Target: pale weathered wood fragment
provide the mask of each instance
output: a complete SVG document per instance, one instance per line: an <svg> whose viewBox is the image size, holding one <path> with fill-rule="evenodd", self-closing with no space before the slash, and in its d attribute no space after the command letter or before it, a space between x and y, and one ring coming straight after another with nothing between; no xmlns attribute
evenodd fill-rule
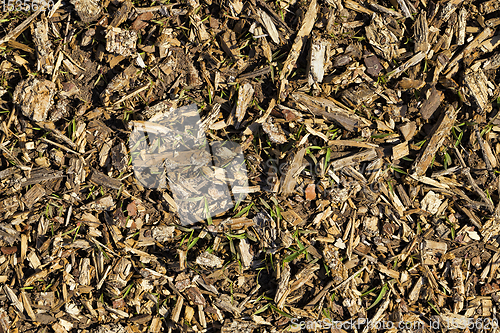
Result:
<svg viewBox="0 0 500 333"><path fill-rule="evenodd" d="M428 265L432 265L436 264L440 261L441 257L445 255L447 251L448 247L447 243L429 240L425 239L421 244L421 248L423 259L423 263Z"/></svg>
<svg viewBox="0 0 500 333"><path fill-rule="evenodd" d="M481 69L474 71L468 68L465 73L464 81L469 90L470 94L474 99L481 112L488 111L491 107L489 100L490 93L488 92L491 90L490 85L486 76Z"/></svg>
<svg viewBox="0 0 500 333"><path fill-rule="evenodd" d="M234 125L237 130L240 127L246 113L246 110L252 100L254 92L253 86L249 83L246 83L239 87L237 104L235 108L235 116Z"/></svg>
<svg viewBox="0 0 500 333"><path fill-rule="evenodd" d="M106 51L115 53L124 56L129 56L136 53L136 45L138 37L137 32L133 30L125 30L118 28L108 26L106 33Z"/></svg>
<svg viewBox="0 0 500 333"><path fill-rule="evenodd" d="M19 83L14 91L13 98L14 103L18 106L24 115L34 121L45 121L48 116L48 112L53 103L53 99L57 88L53 82L46 80L40 80L31 75L31 77Z"/></svg>
<svg viewBox="0 0 500 333"><path fill-rule="evenodd" d="M323 80L325 69L325 64L328 44L319 37L315 36L311 42L311 46L309 52L309 61L307 70L308 84L311 85L321 83Z"/></svg>
<svg viewBox="0 0 500 333"><path fill-rule="evenodd" d="M86 23L94 21L98 19L101 13L100 1L96 0L70 0L71 4L73 4L81 20Z"/></svg>
<svg viewBox="0 0 500 333"><path fill-rule="evenodd" d="M258 9L258 16L260 20L260 22L264 27L268 33L274 43L278 45L280 44L280 40L278 31L271 18L266 12L260 9Z"/></svg>
<svg viewBox="0 0 500 333"><path fill-rule="evenodd" d="M468 12L466 8L462 7L459 12L456 32L457 44L460 45L464 45L465 43L466 29L466 23Z"/></svg>

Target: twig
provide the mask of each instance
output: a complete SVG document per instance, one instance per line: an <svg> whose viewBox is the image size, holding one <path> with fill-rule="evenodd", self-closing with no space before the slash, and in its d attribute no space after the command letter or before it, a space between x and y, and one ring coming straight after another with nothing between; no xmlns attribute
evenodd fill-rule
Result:
<svg viewBox="0 0 500 333"><path fill-rule="evenodd" d="M490 174L493 172L493 169L487 154L483 139L482 138L478 128L478 124L474 124L474 129L479 145L481 149L484 161L485 161L486 167Z"/></svg>
<svg viewBox="0 0 500 333"><path fill-rule="evenodd" d="M464 174L475 191L487 205L488 208L490 212L494 212L494 206L493 204L483 191L482 191L473 178L470 173L470 169L466 164L458 148L453 145L453 147L462 167L462 174Z"/></svg>
<svg viewBox="0 0 500 333"><path fill-rule="evenodd" d="M1 39L0 40L0 45L1 45L9 41L9 40L17 38L29 25L39 14L42 10L42 8L39 9L39 10L34 13L18 26L16 27L12 30L5 36Z"/></svg>
<svg viewBox="0 0 500 333"><path fill-rule="evenodd" d="M341 283L332 289L332 291L336 291L338 289L344 286L349 282L356 276L362 272L364 269L365 271L366 266L363 266L362 268L355 273L353 274Z"/></svg>
<svg viewBox="0 0 500 333"><path fill-rule="evenodd" d="M80 153L75 151L60 144L45 138L41 138L41 140L47 143L51 144L67 151L73 153L77 155L80 155Z"/></svg>

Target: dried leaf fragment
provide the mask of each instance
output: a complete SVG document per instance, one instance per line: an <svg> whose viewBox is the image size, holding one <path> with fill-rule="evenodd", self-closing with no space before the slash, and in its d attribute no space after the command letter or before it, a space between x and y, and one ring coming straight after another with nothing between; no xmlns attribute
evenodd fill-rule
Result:
<svg viewBox="0 0 500 333"><path fill-rule="evenodd" d="M252 99L254 92L253 86L249 83L245 83L239 88L238 95L238 99L236 107L235 116L236 116L235 127L237 129L239 128L244 118L247 109Z"/></svg>

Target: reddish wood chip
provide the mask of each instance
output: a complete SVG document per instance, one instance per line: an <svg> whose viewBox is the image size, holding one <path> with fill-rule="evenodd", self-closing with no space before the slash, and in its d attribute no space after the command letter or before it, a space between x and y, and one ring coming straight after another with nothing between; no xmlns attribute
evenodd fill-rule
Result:
<svg viewBox="0 0 500 333"><path fill-rule="evenodd" d="M147 21L151 20L153 17L153 13L149 12L145 12L147 13L140 14L133 23L131 27L134 30L140 30L144 28L148 25Z"/></svg>
<svg viewBox="0 0 500 333"><path fill-rule="evenodd" d="M14 253L17 252L17 247L0 247L1 252L6 255L9 255Z"/></svg>
<svg viewBox="0 0 500 333"><path fill-rule="evenodd" d="M123 299L119 299L117 300L113 300L113 308L118 309L124 309L126 305L125 301Z"/></svg>
<svg viewBox="0 0 500 333"><path fill-rule="evenodd" d="M127 209L129 216L135 216L137 213L137 208L135 203L133 202L132 202L127 205Z"/></svg>
<svg viewBox="0 0 500 333"><path fill-rule="evenodd" d="M306 187L305 194L306 200L314 200L316 197L315 188L315 184L310 184Z"/></svg>

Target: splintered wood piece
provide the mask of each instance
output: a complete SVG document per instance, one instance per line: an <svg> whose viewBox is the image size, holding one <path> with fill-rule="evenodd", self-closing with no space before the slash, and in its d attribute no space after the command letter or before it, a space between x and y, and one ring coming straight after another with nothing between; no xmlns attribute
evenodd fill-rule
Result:
<svg viewBox="0 0 500 333"><path fill-rule="evenodd" d="M399 39L394 33L393 31L388 29L387 27L389 24L388 20L377 14L372 15L372 20L369 26L365 27L367 39L372 46L376 54L382 57L388 61L392 62L392 59L397 57L398 53L397 48L398 50Z"/></svg>
<svg viewBox="0 0 500 333"><path fill-rule="evenodd" d="M119 190L122 185L121 181L108 176L96 170L94 170L91 175L90 180L94 182L99 185L114 189Z"/></svg>
<svg viewBox="0 0 500 333"><path fill-rule="evenodd" d="M405 0L397 0L397 2L399 5L399 7L403 13L406 19L412 16L409 10Z"/></svg>
<svg viewBox="0 0 500 333"><path fill-rule="evenodd" d="M23 115L34 121L45 121L48 116L48 112L53 103L53 99L56 91L56 85L52 82L48 80L39 80L33 76L31 76L27 79L22 81L17 85L13 95L13 101L19 108L22 111Z"/></svg>
<svg viewBox="0 0 500 333"><path fill-rule="evenodd" d="M456 10L464 0L452 0L448 2L447 2L445 6L443 7L439 16L440 21L443 22L447 22L451 16Z"/></svg>
<svg viewBox="0 0 500 333"><path fill-rule="evenodd" d="M495 11L500 10L500 2L499 2L496 0L490 0L488 1L482 2L479 7L481 13L484 15L491 13Z"/></svg>
<svg viewBox="0 0 500 333"><path fill-rule="evenodd" d="M382 13L387 14L393 16L398 19L400 19L404 17L398 10L390 9L380 5L376 3L369 3L370 7Z"/></svg>
<svg viewBox="0 0 500 333"><path fill-rule="evenodd" d="M463 273L461 268L462 258L457 258L452 261L451 270L451 276L453 283L453 313L457 314L463 310L464 304L464 297L465 293L464 278Z"/></svg>
<svg viewBox="0 0 500 333"><path fill-rule="evenodd" d="M13 289L10 289L8 285L3 285L3 290L5 293L7 297L16 308L22 313L24 312L24 307L22 303L20 302L18 298L12 290Z"/></svg>
<svg viewBox="0 0 500 333"><path fill-rule="evenodd" d="M354 11L366 14L370 16L374 16L372 15L376 13L367 8L352 0L345 0L344 3L345 7Z"/></svg>
<svg viewBox="0 0 500 333"><path fill-rule="evenodd" d="M110 210L115 204L115 203L111 196L107 196L102 198L101 198L82 206L82 209L87 210Z"/></svg>
<svg viewBox="0 0 500 333"><path fill-rule="evenodd" d="M486 27L483 31L476 36L466 47L449 62L444 73L444 74L448 74L458 63L461 60L467 55L470 53L482 43L485 39L489 38L493 34L494 30L489 27Z"/></svg>
<svg viewBox="0 0 500 333"><path fill-rule="evenodd" d="M485 60L483 64L483 69L485 70L489 70L496 69L500 67L500 53L498 54L496 54Z"/></svg>
<svg viewBox="0 0 500 333"><path fill-rule="evenodd" d="M206 28L203 22L203 21L198 14L191 14L190 17L196 32L196 34L201 43L202 43L211 38L211 37Z"/></svg>
<svg viewBox="0 0 500 333"><path fill-rule="evenodd" d="M476 72L470 69L466 69L464 80L466 86L469 88L469 92L473 97L481 112L487 111L491 106L489 102L489 98L490 94L488 92L490 88L488 87L490 86L487 78L483 71L479 68Z"/></svg>
<svg viewBox="0 0 500 333"><path fill-rule="evenodd" d="M291 292L289 283L291 274L290 273L290 268L288 264L285 264L281 273L281 275L279 279L278 287L276 292L274 300L277 305L278 309L282 309L285 304L286 299L290 293Z"/></svg>
<svg viewBox="0 0 500 333"><path fill-rule="evenodd" d="M215 255L208 252L204 252L196 258L196 263L200 265L212 268L221 268L224 262L224 261Z"/></svg>
<svg viewBox="0 0 500 333"><path fill-rule="evenodd" d="M309 62L307 70L308 84L312 85L316 83L321 83L323 80L325 69L326 52L328 44L319 37L315 36L313 39L309 52Z"/></svg>
<svg viewBox="0 0 500 333"><path fill-rule="evenodd" d="M242 122L245 116L247 108L252 100L254 92L253 86L249 83L246 83L239 87L238 95L238 99L235 112L235 119L234 124L236 129L240 128Z"/></svg>
<svg viewBox="0 0 500 333"><path fill-rule="evenodd" d="M2 38L0 40L0 45L1 45L10 41L11 40L15 39L27 28L28 28L31 23L39 14L45 10L43 6L40 6L40 8L20 24L18 25Z"/></svg>
<svg viewBox="0 0 500 333"><path fill-rule="evenodd" d="M442 201L436 193L432 191L429 191L422 200L421 203L421 209L430 213L434 215L439 212L438 211L438 210L442 203Z"/></svg>
<svg viewBox="0 0 500 333"><path fill-rule="evenodd" d="M362 162L374 160L378 155L376 149L369 149L362 151L351 156L336 160L331 162L330 166L331 170L336 171L348 166L357 165Z"/></svg>
<svg viewBox="0 0 500 333"><path fill-rule="evenodd" d="M331 140L327 142L329 146L345 146L352 147L371 148L377 148L380 146L379 145L371 143L355 141L356 140Z"/></svg>
<svg viewBox="0 0 500 333"><path fill-rule="evenodd" d="M496 168L498 164L497 158L496 157L491 148L489 143L488 142L481 139L481 142L483 142L484 148L484 153L486 156L492 168ZM482 148L483 150L483 145Z"/></svg>
<svg viewBox="0 0 500 333"><path fill-rule="evenodd" d="M430 240L424 240L421 245L421 249L423 258L423 263L427 265L434 265L439 263L441 257L443 257L446 253L448 248L447 243L443 242L439 242Z"/></svg>
<svg viewBox="0 0 500 333"><path fill-rule="evenodd" d="M260 9L257 9L258 13L259 20L266 30L274 43L278 45L280 44L280 40L278 31L271 18L266 12Z"/></svg>
<svg viewBox="0 0 500 333"><path fill-rule="evenodd" d="M377 269L382 273L390 277L395 279L399 279L400 277L400 272L397 271L393 269L388 268L382 264L380 262L377 266Z"/></svg>
<svg viewBox="0 0 500 333"><path fill-rule="evenodd" d="M400 127L399 130L403 136L406 142L412 139L416 132L416 124L413 120L412 122L409 122Z"/></svg>
<svg viewBox="0 0 500 333"><path fill-rule="evenodd" d="M295 153L292 163L285 176L281 185L281 194L285 196L291 195L293 192L297 181L296 181L295 177L297 176L296 174L302 166L303 162L304 155L306 151L305 146Z"/></svg>
<svg viewBox="0 0 500 333"><path fill-rule="evenodd" d="M484 141L479 130L478 123L474 124L474 131L476 135L477 142L478 142L482 152L483 158L485 162L487 170L491 172L493 171L493 162L496 166L496 159L494 155L492 154L491 149L488 144L487 148L486 149L487 142Z"/></svg>
<svg viewBox="0 0 500 333"><path fill-rule="evenodd" d="M307 11L305 15L300 29L298 32L291 49L284 63L283 68L280 73L280 77L279 100L285 100L287 95L286 91L287 83L287 78L291 73L296 64L296 62L299 56L307 38L310 34L314 25L316 18L318 10L317 5L317 0L312 0L309 5Z"/></svg>
<svg viewBox="0 0 500 333"><path fill-rule="evenodd" d="M429 32L427 20L425 11L422 11L419 15L414 25L414 32L415 38L414 51L415 53L423 51L426 55L430 48L430 45L428 41Z"/></svg>
<svg viewBox="0 0 500 333"><path fill-rule="evenodd" d="M372 105L373 102L380 97L379 94L381 89L374 89L363 83L358 86L352 87L344 91L341 95L341 99L343 103L353 108L357 108L362 104L368 105Z"/></svg>
<svg viewBox="0 0 500 333"><path fill-rule="evenodd" d="M458 148L454 145L453 146L455 153L458 158L462 168L461 172L466 176L470 184L478 195L479 195L488 208L490 212L493 212L495 208L491 200L487 196L483 190L479 187L474 179L470 173L470 168L465 162Z"/></svg>
<svg viewBox="0 0 500 333"><path fill-rule="evenodd" d="M499 47L500 45L500 35L497 34L491 38L489 38L485 40L479 45L479 49L483 52L486 53L493 52L495 48ZM500 16L499 19L500 21Z"/></svg>
<svg viewBox="0 0 500 333"><path fill-rule="evenodd" d="M26 193L23 199L23 201L26 205L28 208L32 208L34 204L42 198L46 193L44 187L37 183Z"/></svg>
<svg viewBox="0 0 500 333"><path fill-rule="evenodd" d="M113 20L111 21L110 26L113 27L117 27L123 23L124 22L125 22L129 15L129 14L134 6L130 0L125 0L120 7L114 14Z"/></svg>
<svg viewBox="0 0 500 333"><path fill-rule="evenodd" d="M398 160L403 157L407 156L409 154L409 150L408 143L407 141L404 142L397 145L392 148L392 160Z"/></svg>
<svg viewBox="0 0 500 333"><path fill-rule="evenodd" d="M31 251L27 256L28 262L29 260L30 265L33 269L37 269L40 265L41 267L41 263L38 257L35 252L36 251ZM40 235L40 232L39 233Z"/></svg>
<svg viewBox="0 0 500 333"><path fill-rule="evenodd" d="M389 73L388 74L389 79L390 78L399 76L399 74L405 71L409 68L416 65L422 61L426 56L424 52L420 51L420 52L416 54L411 58L407 61L398 67L393 71Z"/></svg>
<svg viewBox="0 0 500 333"><path fill-rule="evenodd" d="M77 145L69 138L63 133L57 129L55 125L52 121L42 122L41 123L40 121L36 124L43 128L47 130L50 134L59 140L63 141L64 143L68 145L72 148L74 149L78 149ZM60 147L60 148L67 149L67 148Z"/></svg>
<svg viewBox="0 0 500 333"><path fill-rule="evenodd" d="M42 18L34 23L31 30L37 53L37 70L46 73L52 73L54 64L54 55L52 49L52 44L49 39L48 34L48 22L45 16L43 14Z"/></svg>
<svg viewBox="0 0 500 333"><path fill-rule="evenodd" d="M431 139L426 142L426 145L424 150L415 161L412 166L412 172L416 177L424 176L436 152L442 145L446 137L450 134L451 128L454 125L459 109L455 109L453 106L449 105L433 129Z"/></svg>
<svg viewBox="0 0 500 333"><path fill-rule="evenodd" d="M462 7L459 12L456 32L457 44L459 45L463 45L465 44L466 30L466 21L468 13L467 9L464 7Z"/></svg>
<svg viewBox="0 0 500 333"><path fill-rule="evenodd" d="M313 97L299 92L295 92L290 95L294 101L313 114L317 116L324 117L326 120L336 122L349 131L354 131L359 128L370 126L371 122L357 115L352 112L340 107L335 103L329 99L318 97Z"/></svg>
<svg viewBox="0 0 500 333"><path fill-rule="evenodd" d="M0 308L0 329L2 329L4 333L5 332L9 332L11 326L11 322L7 313L3 308ZM4 284L7 281L3 281Z"/></svg>
<svg viewBox="0 0 500 333"><path fill-rule="evenodd" d="M314 277L314 272L320 269L320 265L316 263L311 263L313 264L310 264L305 267L294 276L294 281L290 283L290 291L292 292L298 289L308 282L310 279Z"/></svg>
<svg viewBox="0 0 500 333"><path fill-rule="evenodd" d="M424 279L421 275L420 278L417 280L408 296L409 302L407 303L411 304L417 301L419 297L421 289L424 284Z"/></svg>
<svg viewBox="0 0 500 333"><path fill-rule="evenodd" d="M439 52L439 49L446 50L450 48L451 43L453 36L453 31L456 30L455 28L457 21L457 14L453 13L450 18L447 22L447 27L444 32L444 33L441 34L439 39L437 43L433 46L432 50L435 52Z"/></svg>
<svg viewBox="0 0 500 333"><path fill-rule="evenodd" d="M33 321L36 321L36 316L31 306L30 301L25 291L21 291L21 297L24 308L25 308L28 315Z"/></svg>
<svg viewBox="0 0 500 333"><path fill-rule="evenodd" d="M431 89L430 88L430 93L422 104L420 111L421 114L423 119L427 120L428 119L432 116L439 106L444 99L444 94L440 91L437 90L434 85L433 85Z"/></svg>
<svg viewBox="0 0 500 333"><path fill-rule="evenodd" d="M240 256L243 269L247 269L251 267L254 257L254 256L251 252L251 244L247 238L244 238L239 241L238 251L239 251Z"/></svg>
<svg viewBox="0 0 500 333"><path fill-rule="evenodd" d="M500 17L496 17L491 19L490 19L485 22L485 25L489 27L493 28L499 25L500 25Z"/></svg>
<svg viewBox="0 0 500 333"><path fill-rule="evenodd" d="M70 0L71 4L73 4L80 18L84 23L88 23L94 21L98 19L101 13L101 8L98 0Z"/></svg>
<svg viewBox="0 0 500 333"><path fill-rule="evenodd" d="M286 32L285 36L284 36L288 41L289 35L293 33L293 31L283 20L281 16L276 13L270 5L264 0L257 0L257 2L260 6L266 10L269 15L273 18L273 22L280 27L282 31ZM296 1L294 0L289 0L287 1L291 6ZM283 8L283 4L282 2L279 6L285 10L287 9Z"/></svg>

